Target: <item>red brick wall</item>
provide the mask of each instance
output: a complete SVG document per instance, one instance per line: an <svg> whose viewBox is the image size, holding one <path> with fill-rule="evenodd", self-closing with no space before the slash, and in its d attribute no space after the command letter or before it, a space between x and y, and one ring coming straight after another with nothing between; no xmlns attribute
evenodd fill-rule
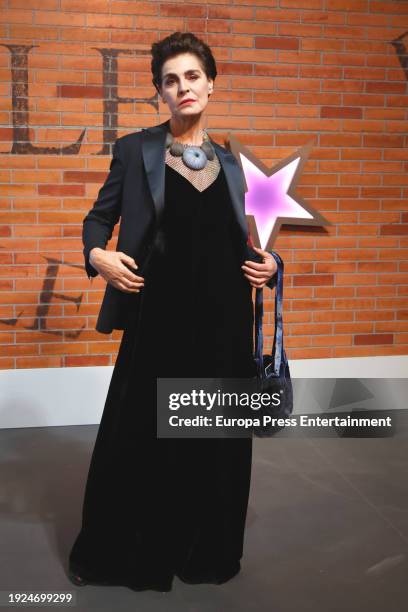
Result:
<svg viewBox="0 0 408 612"><path fill-rule="evenodd" d="M216 57L219 73L207 112L207 126L213 138L222 144L230 131L266 163L271 165L307 142L315 143L298 188L299 193L334 223L324 230L284 227L275 246L286 262L285 295L286 344L290 358L317 358L408 353L408 237L408 150L407 146L408 2L370 0L244 0L229 4L100 0L1 0L1 83L0 312L0 365L1 369L114 364L122 331L105 336L93 330L106 283L98 276L91 285L84 271L81 239L82 219L92 205L109 168L111 145L116 137L168 119L166 106L159 104L151 82L149 49L152 42L176 30L191 30L210 44ZM273 293L265 289L267 346L271 346ZM131 100L111 104L115 94ZM108 248L115 248L117 227Z"/></svg>

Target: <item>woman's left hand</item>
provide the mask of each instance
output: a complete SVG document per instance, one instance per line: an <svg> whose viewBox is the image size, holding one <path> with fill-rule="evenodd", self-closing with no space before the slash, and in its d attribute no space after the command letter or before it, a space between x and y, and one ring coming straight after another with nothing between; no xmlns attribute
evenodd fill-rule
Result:
<svg viewBox="0 0 408 612"><path fill-rule="evenodd" d="M263 264L248 260L240 267L244 270L245 276L253 287L258 288L263 288L268 280L277 272L277 264L273 256L269 253L257 247L253 246L252 248L260 255L263 257Z"/></svg>

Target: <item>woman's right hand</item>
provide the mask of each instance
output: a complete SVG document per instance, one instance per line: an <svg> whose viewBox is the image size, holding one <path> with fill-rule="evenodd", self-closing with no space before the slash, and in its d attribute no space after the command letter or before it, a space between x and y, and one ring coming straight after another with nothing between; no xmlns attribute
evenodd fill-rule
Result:
<svg viewBox="0 0 408 612"><path fill-rule="evenodd" d="M133 268L137 269L138 267L134 259L122 252L118 251L108 251L98 247L94 247L89 254L89 260L91 264L106 281L108 283L120 290L127 293L134 293L140 292L140 289L144 287L144 278L131 272L125 264Z"/></svg>

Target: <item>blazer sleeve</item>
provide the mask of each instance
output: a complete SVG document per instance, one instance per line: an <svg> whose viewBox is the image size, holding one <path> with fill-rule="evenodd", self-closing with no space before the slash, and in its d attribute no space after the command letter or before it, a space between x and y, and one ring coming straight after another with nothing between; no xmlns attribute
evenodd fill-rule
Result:
<svg viewBox="0 0 408 612"><path fill-rule="evenodd" d="M252 237L251 236L250 231L248 231L247 241L246 245L246 249L247 259L259 263L263 263L263 258L259 255L256 252L252 247L253 247ZM272 290L276 286L277 278L277 273L276 273L267 281L266 286ZM239 170L239 173L241 177L241 180L243 180L243 172L234 155L229 151L232 154L233 162ZM244 186L242 181L242 188L244 191Z"/></svg>
<svg viewBox="0 0 408 612"><path fill-rule="evenodd" d="M98 196L92 207L83 220L82 239L84 247L83 252L85 263L85 269L89 279L98 275L97 270L90 264L89 255L92 248L96 247L105 248L112 235L114 227L120 218L123 181L125 172L125 168L121 150L120 139L117 139L114 144L113 149L108 176L99 191Z"/></svg>

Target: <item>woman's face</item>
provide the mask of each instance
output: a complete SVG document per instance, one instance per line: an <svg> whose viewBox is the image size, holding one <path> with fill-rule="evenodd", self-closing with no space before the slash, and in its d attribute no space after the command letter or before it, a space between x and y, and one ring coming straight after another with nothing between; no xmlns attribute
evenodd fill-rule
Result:
<svg viewBox="0 0 408 612"><path fill-rule="evenodd" d="M184 53L168 59L162 66L162 83L160 94L164 102L168 104L169 110L173 116L180 117L184 117L191 116L202 113L208 102L209 95L213 90L213 80L207 78L206 74L197 56L190 53ZM194 101L190 103L179 104L184 100L190 98Z"/></svg>

